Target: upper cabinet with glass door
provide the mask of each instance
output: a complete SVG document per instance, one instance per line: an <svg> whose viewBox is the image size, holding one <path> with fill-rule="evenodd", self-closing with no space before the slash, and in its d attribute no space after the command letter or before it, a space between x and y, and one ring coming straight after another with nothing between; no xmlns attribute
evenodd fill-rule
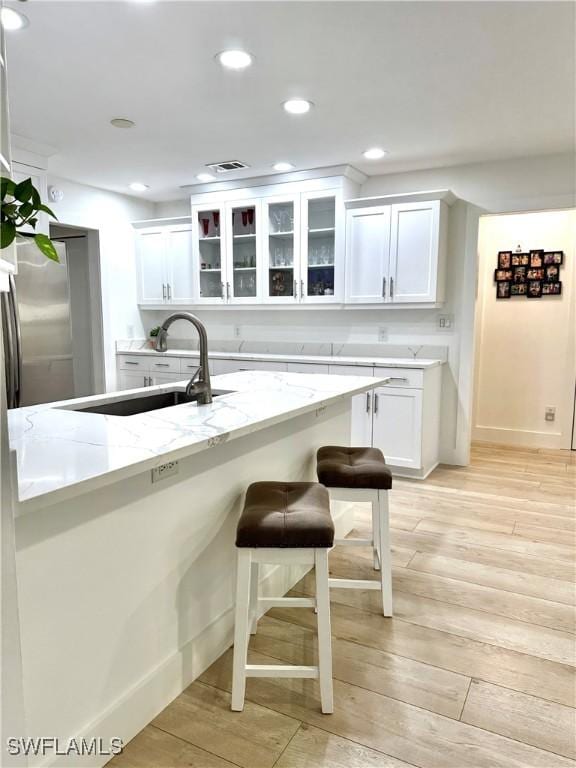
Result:
<svg viewBox="0 0 576 768"><path fill-rule="evenodd" d="M233 303L257 303L260 299L260 224L260 201L256 200L237 203L230 203L226 204L227 229L228 233L227 242L228 247L227 268L225 283L225 293L227 301Z"/></svg>
<svg viewBox="0 0 576 768"><path fill-rule="evenodd" d="M195 284L196 302L203 304L216 304L225 302L225 286L226 282L224 248L224 213L222 208L218 207L206 208L194 207L192 212L193 220L193 249L195 268Z"/></svg>
<svg viewBox="0 0 576 768"><path fill-rule="evenodd" d="M341 301L342 254L343 236L343 220L337 228L337 213L338 199L336 194L318 193L304 193L302 197L302 245L300 283L300 300L307 303L318 303Z"/></svg>
<svg viewBox="0 0 576 768"><path fill-rule="evenodd" d="M263 281L264 301L268 303L295 303L299 299L300 241L300 223L299 196L284 198L269 198L263 200L262 218L263 222Z"/></svg>

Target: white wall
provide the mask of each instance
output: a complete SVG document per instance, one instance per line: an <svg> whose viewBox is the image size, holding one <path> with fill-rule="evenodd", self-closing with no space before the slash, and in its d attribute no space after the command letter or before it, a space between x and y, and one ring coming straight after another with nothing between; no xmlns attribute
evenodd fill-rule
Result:
<svg viewBox="0 0 576 768"><path fill-rule="evenodd" d="M570 448L576 375L575 362L575 302L576 210L483 217L480 222L479 255L479 282L476 371L473 434L475 439L534 447ZM524 297L496 300L494 278L498 250L514 250L519 243L523 249L564 250L566 259L561 269L562 295L530 300ZM556 421L546 423L544 416L545 406L556 407Z"/></svg>
<svg viewBox="0 0 576 768"><path fill-rule="evenodd" d="M131 222L140 219L152 218L155 214L154 203L49 176L48 183L65 192L62 202L51 205L61 224L66 224L98 230L99 234L103 312L104 365L107 391L116 389L115 339L144 333L137 307L135 253L133 232Z"/></svg>

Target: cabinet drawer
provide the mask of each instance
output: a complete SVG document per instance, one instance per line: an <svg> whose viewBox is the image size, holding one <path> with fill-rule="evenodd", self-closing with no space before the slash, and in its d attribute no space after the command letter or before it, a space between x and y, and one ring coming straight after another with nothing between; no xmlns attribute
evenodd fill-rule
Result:
<svg viewBox="0 0 576 768"><path fill-rule="evenodd" d="M374 377L390 378L391 380L386 386L404 388L423 388L424 371L421 369L411 369L388 367L374 367Z"/></svg>
<svg viewBox="0 0 576 768"><path fill-rule="evenodd" d="M180 373L180 358L168 357L167 356L158 358L154 357L147 358L148 370L153 373Z"/></svg>
<svg viewBox="0 0 576 768"><path fill-rule="evenodd" d="M253 370L272 371L279 371L286 372L288 368L286 363L274 361L248 361L238 360L237 363L238 367L237 368L238 371L249 371Z"/></svg>
<svg viewBox="0 0 576 768"><path fill-rule="evenodd" d="M329 365L329 373L335 375L361 376L370 377L374 377L373 368L369 366L339 365Z"/></svg>
<svg viewBox="0 0 576 768"><path fill-rule="evenodd" d="M186 375L190 376L200 365L200 360L199 356L197 357L188 357L179 359L180 367L180 372L186 376Z"/></svg>
<svg viewBox="0 0 576 768"><path fill-rule="evenodd" d="M288 372L327 374L329 373L329 366L327 365L310 363L288 363L287 368Z"/></svg>
<svg viewBox="0 0 576 768"><path fill-rule="evenodd" d="M120 355L118 358L118 367L120 370L133 371L141 371L148 370L148 360L146 356L132 355Z"/></svg>

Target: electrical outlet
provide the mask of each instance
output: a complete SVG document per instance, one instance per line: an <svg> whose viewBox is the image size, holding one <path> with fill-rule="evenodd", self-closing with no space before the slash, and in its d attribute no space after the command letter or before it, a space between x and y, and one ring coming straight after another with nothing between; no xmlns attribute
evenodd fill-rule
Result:
<svg viewBox="0 0 576 768"><path fill-rule="evenodd" d="M237 338L241 338L241 327L237 325L235 325L234 328L234 337Z"/></svg>
<svg viewBox="0 0 576 768"><path fill-rule="evenodd" d="M546 406L545 409L545 421L550 422L554 422L555 420L556 412L556 408L551 406Z"/></svg>
<svg viewBox="0 0 576 768"><path fill-rule="evenodd" d="M155 483L175 475L179 472L179 461L171 461L152 469L151 473L152 477L152 483Z"/></svg>
<svg viewBox="0 0 576 768"><path fill-rule="evenodd" d="M454 320L453 315L440 315L438 318L438 327L443 330L450 330L453 326Z"/></svg>
<svg viewBox="0 0 576 768"><path fill-rule="evenodd" d="M388 340L388 332L386 327L382 326L381 325L378 329L378 341L380 342L384 342Z"/></svg>

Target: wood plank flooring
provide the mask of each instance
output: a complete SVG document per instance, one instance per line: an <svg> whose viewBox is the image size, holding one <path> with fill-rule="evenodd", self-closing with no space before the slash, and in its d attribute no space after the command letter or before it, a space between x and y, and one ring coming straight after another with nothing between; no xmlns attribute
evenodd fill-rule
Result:
<svg viewBox="0 0 576 768"><path fill-rule="evenodd" d="M245 712L233 714L229 708L232 656L229 650L127 745L123 753L108 763L113 768L227 768L234 765L249 768L544 768L576 767L575 653L576 453L568 452L476 444L469 468L440 467L423 483L396 479L391 496L395 615L391 620L381 616L377 592L331 591L335 694L335 714L321 715L316 680L248 679ZM311 609L274 609L263 618L249 648L251 663L316 663L316 617ZM339 547L330 556L331 574L354 578L374 578L370 550ZM359 506L356 518L357 534L365 533L370 520L366 509ZM294 594L313 594L313 579L310 574L295 587Z"/></svg>

